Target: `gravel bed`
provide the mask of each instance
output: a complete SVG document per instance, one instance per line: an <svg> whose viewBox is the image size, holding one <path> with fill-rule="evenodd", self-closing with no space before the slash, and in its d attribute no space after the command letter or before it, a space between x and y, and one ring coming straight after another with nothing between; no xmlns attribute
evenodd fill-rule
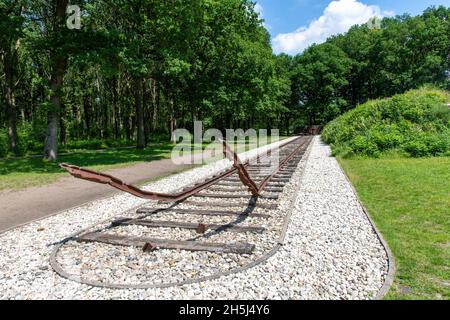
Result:
<svg viewBox="0 0 450 320"><path fill-rule="evenodd" d="M190 240L202 242L226 244L239 243L247 243L255 246L254 252L238 259L236 254L217 254L206 252L195 252L195 259L191 260L193 253L188 251L176 251L158 250L150 254L154 257L149 260L149 253L138 249L130 250L126 248L104 244L88 245L81 243L71 242L68 247L63 246L56 257L58 263L62 269L73 277L82 278L84 282L108 284L110 286L122 286L126 285L143 286L155 286L180 284L184 281L198 281L205 277L218 276L225 272L233 271L239 267L243 267L268 254L275 246L281 235L287 211L286 202L292 202L292 195L287 194L281 196L279 201L262 199L257 202L267 204L278 204L278 209L269 211L270 221L250 223L251 217L205 217L203 222L207 224L235 224L239 226L254 226L267 228L263 233L220 231L209 230L203 235L197 234L195 230L172 228L151 228L135 225L131 225L104 229L105 233L121 236L130 236L183 241ZM240 212L246 208L236 203L246 203L250 198L248 191L244 196L248 199L195 198L195 202L209 205L198 208L191 205L193 209L208 210L213 210L217 208L217 203L225 203L228 208L235 203ZM148 215L147 220L158 220L188 222L199 222L197 218L192 218L188 215L181 215L174 213L162 213ZM298 178L296 183L292 182L292 187L296 189ZM86 264L82 263L84 258L91 263ZM182 261L191 261L188 267ZM185 204L176 206L176 208L184 207ZM236 263L229 263L230 259Z"/></svg>
<svg viewBox="0 0 450 320"><path fill-rule="evenodd" d="M307 164L301 163L291 182L286 187L275 215L269 219L252 218L245 222L249 225L262 225L277 221L288 212L293 211L284 246L268 260L242 272L203 282L166 288L138 289L110 289L94 287L62 278L53 271L49 264L49 255L57 242L74 233L105 220L124 215L123 211L130 210L129 217L135 215L131 210L137 206L160 207L162 205L121 194L107 199L100 200L24 226L1 235L0 262L0 298L5 299L231 299L366 299L375 295L383 284L387 269L387 258L384 250L335 159L331 158L329 148L321 144L319 138L315 138ZM143 254L140 248L117 247L88 243L69 243L62 247L60 254L61 263L72 268L84 278L125 283L139 283L143 281L176 281L215 274L219 271L233 270L268 252L277 242L282 224L278 223L272 230L263 235L246 235L245 241L254 236L257 251L252 255L220 255L202 252L184 254L179 252L174 260L174 251L160 249L157 254ZM229 162L225 160L161 180L146 187L150 190L169 192L227 168ZM118 228L140 235L150 235L151 229L138 226L127 226ZM203 216L177 215L179 221L197 221ZM228 236L238 242L242 235L230 232ZM195 232L183 230L185 237L196 237ZM274 210L259 209L254 212L274 214ZM243 158L255 156L255 151L249 151ZM221 222L223 217L207 217ZM164 218L159 214L146 219ZM171 233L175 230L166 228L165 232ZM183 204L184 208L198 208Z"/></svg>

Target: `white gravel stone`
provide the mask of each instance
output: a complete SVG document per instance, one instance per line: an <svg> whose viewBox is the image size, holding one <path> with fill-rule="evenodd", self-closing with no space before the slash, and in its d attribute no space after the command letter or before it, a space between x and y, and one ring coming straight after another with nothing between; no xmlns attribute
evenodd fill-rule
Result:
<svg viewBox="0 0 450 320"><path fill-rule="evenodd" d="M232 299L368 299L374 296L382 286L387 272L387 256L369 221L365 215L352 189L335 159L330 156L330 149L316 137L310 148L309 160L306 164L302 163L280 199L280 206L273 220L268 220L268 224L279 221L291 209L292 215L284 244L277 253L263 263L242 272L203 282L166 288L146 289L110 289L93 287L65 279L57 275L49 265L49 255L57 242L76 232L118 216L124 216L124 212L145 204L151 207L156 204L123 194L97 201L27 225L8 232L0 236L0 298L5 299ZM159 250L157 255L143 255L139 248L117 248L113 251L109 245L69 243L60 250L61 264L72 266L74 273L78 267L83 277L100 280L111 279L125 283L139 283L150 274L155 279L179 281L181 269L185 278L193 278L200 272L202 276L216 273L216 264L208 262L220 259L221 270L231 270L253 260L253 256L225 255L216 255L208 253L179 253L176 259L172 259L173 251ZM175 175L146 186L148 190L171 192L224 169L230 165L226 159L216 163ZM270 250L276 242L282 224L276 223L274 230L264 234L261 240L254 234L254 242L260 243L255 256L260 256ZM122 228L137 235L142 234L144 228L137 226L128 226L116 229L120 233ZM253 218L246 221L244 225L264 224L264 220ZM255 156L256 150L240 156L243 160ZM176 272L154 266L171 264ZM170 216L156 216L162 220L175 220ZM176 234L173 230L163 229L172 237ZM231 237L239 240L240 235L230 233ZM183 231L187 236L195 236L191 231ZM222 217L216 217L218 223L224 222ZM196 265L205 266L200 271ZM266 213L259 208L257 213ZM273 148L274 144L262 148ZM64 251L72 253L65 255Z"/></svg>

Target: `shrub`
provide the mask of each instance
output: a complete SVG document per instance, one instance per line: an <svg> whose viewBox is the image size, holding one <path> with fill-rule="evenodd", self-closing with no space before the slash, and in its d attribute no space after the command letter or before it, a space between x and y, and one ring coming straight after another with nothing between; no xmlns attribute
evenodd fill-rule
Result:
<svg viewBox="0 0 450 320"><path fill-rule="evenodd" d="M9 145L8 138L6 134L7 133L0 133L0 158L6 157L8 153L9 149Z"/></svg>
<svg viewBox="0 0 450 320"><path fill-rule="evenodd" d="M86 149L93 150L106 148L108 147L102 140L94 139L90 139L92 140L87 140L69 141L65 146L66 149L73 150Z"/></svg>
<svg viewBox="0 0 450 320"><path fill-rule="evenodd" d="M94 139L89 140L82 140L70 141L65 144L64 149L65 150L70 152L72 150L80 150L84 149L89 150L97 150L111 148L116 148L132 146L136 143L123 139L108 139L104 140Z"/></svg>
<svg viewBox="0 0 450 320"><path fill-rule="evenodd" d="M359 106L329 123L324 129L322 135L323 140L332 145L333 154L342 156L359 155L377 157L384 153L388 153L394 150L399 153L406 153L415 157L445 155L449 153L450 143L450 111L446 104L450 100L450 96L448 92L436 89L425 88L407 92L388 99L370 101Z"/></svg>
<svg viewBox="0 0 450 320"><path fill-rule="evenodd" d="M428 115L429 119L426 119L431 121L434 119L440 119L444 125L450 125L450 109L447 105L443 104L439 104L431 107Z"/></svg>
<svg viewBox="0 0 450 320"><path fill-rule="evenodd" d="M333 147L332 150L332 155L335 156L339 155L345 157L349 157L353 155L354 155L354 153L351 147L347 145L338 145L340 146Z"/></svg>
<svg viewBox="0 0 450 320"><path fill-rule="evenodd" d="M450 136L445 134L440 134L425 132L416 133L405 145L404 149L407 153L413 157L438 156L442 156L447 154L450 150Z"/></svg>
<svg viewBox="0 0 450 320"><path fill-rule="evenodd" d="M380 124L382 125L377 125L369 130L369 135L372 141L377 145L377 149L382 150L396 149L404 140L402 135L397 126L398 125L392 124L386 125Z"/></svg>
<svg viewBox="0 0 450 320"><path fill-rule="evenodd" d="M10 151L10 146L8 137L6 133L0 133L0 157L6 157L11 150ZM18 134L17 154L16 152L15 156L21 156L25 154L26 154L27 148L26 142L26 138L18 128L17 134Z"/></svg>
<svg viewBox="0 0 450 320"><path fill-rule="evenodd" d="M123 139L109 139L105 141L105 144L110 148L126 147L135 145L136 144L132 141L130 141Z"/></svg>
<svg viewBox="0 0 450 320"><path fill-rule="evenodd" d="M414 157L421 157L428 156L429 154L428 148L424 141L419 140L421 139L417 139L409 142L404 146L405 151L410 155Z"/></svg>
<svg viewBox="0 0 450 320"><path fill-rule="evenodd" d="M354 153L363 155L372 156L376 157L379 156L380 152L376 144L370 138L363 136L357 136L350 142L350 146L352 150Z"/></svg>
<svg viewBox="0 0 450 320"><path fill-rule="evenodd" d="M32 151L34 148L36 143L36 139L34 139L33 134L33 128L31 124L27 123L20 125L17 130L18 132L18 145L17 147L19 156L24 155L29 151Z"/></svg>

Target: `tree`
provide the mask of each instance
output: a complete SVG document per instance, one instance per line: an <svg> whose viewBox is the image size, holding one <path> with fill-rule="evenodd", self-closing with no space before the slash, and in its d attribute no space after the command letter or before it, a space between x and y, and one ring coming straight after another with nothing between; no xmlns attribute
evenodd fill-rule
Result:
<svg viewBox="0 0 450 320"><path fill-rule="evenodd" d="M0 56L3 68L5 78L3 88L5 107L5 112L7 120L7 130L10 147L15 154L19 154L19 144L17 130L17 112L15 96L14 92L17 85L18 71L18 60L20 40L23 35L23 30L24 18L22 14L24 10L25 1L14 1L8 0L0 3L0 30L3 30L0 34Z"/></svg>
<svg viewBox="0 0 450 320"><path fill-rule="evenodd" d="M443 7L427 9L420 17L401 16L383 19L380 29L371 29L364 25L352 27L348 33L330 38L324 44L313 46L297 56L273 55L269 34L250 0L160 0L75 1L82 9L82 30L70 30L65 26L67 1L0 0L0 86L3 92L0 98L0 154L45 151L45 157L53 161L57 156L58 146L99 148L104 146L135 145L141 149L150 141L169 140L174 129L181 127L192 129L194 121L203 120L205 127L228 128L278 128L287 133L309 123L323 123L369 99L388 96L427 83L439 86L449 86L450 9Z"/></svg>
<svg viewBox="0 0 450 320"><path fill-rule="evenodd" d="M370 28L366 25L354 26L345 34L331 37L323 44L310 47L294 59L291 81L292 85L291 102L299 101L306 113L309 122L325 122L365 101L382 97L388 97L427 84L445 87L449 82L450 56L447 51L450 46L450 9L442 7L430 7L421 16L413 17L406 15L383 19L380 29ZM329 55L324 53L330 49Z"/></svg>
<svg viewBox="0 0 450 320"><path fill-rule="evenodd" d="M300 102L308 116L309 124L311 125L328 121L339 115L341 110L346 108L347 102L343 98L342 93L346 88L351 67L351 61L345 53L338 47L329 43L312 46L294 60L294 80L300 84Z"/></svg>

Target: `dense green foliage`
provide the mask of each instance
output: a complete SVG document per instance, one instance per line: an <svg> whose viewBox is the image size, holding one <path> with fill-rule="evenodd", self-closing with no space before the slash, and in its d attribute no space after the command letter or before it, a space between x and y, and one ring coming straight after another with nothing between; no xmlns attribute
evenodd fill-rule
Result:
<svg viewBox="0 0 450 320"><path fill-rule="evenodd" d="M112 141L144 147L156 137L170 139L172 130L179 127L191 129L195 120L202 120L207 128L278 128L289 134L309 124L323 124L367 100L394 95L427 83L444 87L449 85L450 9L443 7L429 9L418 17L402 16L384 19L380 29L370 29L367 25L355 26L346 34L330 38L324 44L314 45L295 57L272 54L269 35L250 0L138 0L96 1L78 0L70 3L82 7L81 30L70 30L66 25L68 0L33 1L29 0L0 0L0 85L3 92L0 102L0 155L44 152L46 159L55 160L59 148L66 149L74 144L98 146L110 146Z"/></svg>
<svg viewBox="0 0 450 320"><path fill-rule="evenodd" d="M298 110L297 125L312 124L325 124L341 114L368 100L389 97L428 84L443 88L450 89L450 8L441 7L427 9L422 15L414 17L406 15L382 19L380 28L372 28L368 25L354 26L345 34L332 37L322 44L312 46L292 60L292 99L291 108Z"/></svg>
<svg viewBox="0 0 450 320"><path fill-rule="evenodd" d="M285 111L284 102L290 95L290 84L285 67L272 52L269 35L254 9L254 3L248 0L163 0L75 1L83 10L80 30L65 27L68 0L37 1L21 0L0 0L0 20L1 36L0 51L2 74L0 84L4 90L1 101L0 120L3 129L0 138L0 157L9 149L17 154L39 151L51 146L51 139L56 133L61 147L79 140L115 140L136 141L140 148L164 134L168 140L172 131L178 127L192 129L194 120L201 120L209 127L225 128L234 127L279 127ZM4 133L9 135L10 147L4 148ZM51 149L47 157L52 160Z"/></svg>
<svg viewBox="0 0 450 320"><path fill-rule="evenodd" d="M427 156L436 156L450 154L450 108L446 105L450 98L450 93L434 89L418 89L386 99L373 100L359 106L329 123L325 128L322 136L324 141L332 145L334 153L345 156L354 155L378 156L383 153L394 150L416 157Z"/></svg>

